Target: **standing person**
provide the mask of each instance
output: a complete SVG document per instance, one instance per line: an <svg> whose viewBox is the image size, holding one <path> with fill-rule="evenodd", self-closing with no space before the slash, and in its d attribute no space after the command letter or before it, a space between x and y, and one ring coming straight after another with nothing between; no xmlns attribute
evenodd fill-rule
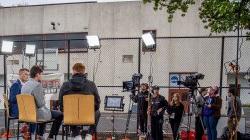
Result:
<svg viewBox="0 0 250 140"><path fill-rule="evenodd" d="M87 79L85 72L85 66L81 63L75 63L73 67L73 74L72 79L71 79L63 84L60 90L59 97L59 103L61 111L63 111L63 97L64 95L68 95L73 93L78 94L84 94L88 93L94 95L95 102L94 100L95 108L95 125L90 127L89 130L88 134L87 134L85 139L87 138L91 139L93 134L94 136L96 132L96 128L99 121L100 115L101 115L99 110L101 101L99 96L97 88L94 82L91 81ZM82 140L81 134L80 131L81 128L80 128L76 126L72 126L71 129L75 140Z"/></svg>
<svg viewBox="0 0 250 140"><path fill-rule="evenodd" d="M25 68L23 68L19 70L19 79L18 79L14 82L10 88L9 102L10 106L10 116L13 117L18 117L19 115L18 107L17 103L17 99L16 96L20 94L21 94L21 90L23 85L29 80L29 70ZM35 130L35 125L33 124L32 123L29 127L29 132L32 134L34 134ZM28 135L29 137L29 134L25 132L24 131L24 136ZM26 125L21 129L27 129L27 125Z"/></svg>
<svg viewBox="0 0 250 140"><path fill-rule="evenodd" d="M169 120L172 130L174 140L177 140L178 132L182 119L182 118L184 111L184 106L181 102L180 98L180 94L179 93L175 93L172 98L172 101L171 101L167 111L170 116L169 115Z"/></svg>
<svg viewBox="0 0 250 140"><path fill-rule="evenodd" d="M151 106L149 112L150 114L151 112L151 132L152 140L163 140L163 133L162 128L164 120L164 113L168 106L168 103L164 96L160 95L159 91L159 87L158 86L154 86L153 89L153 95L151 101Z"/></svg>
<svg viewBox="0 0 250 140"><path fill-rule="evenodd" d="M204 104L205 104L205 100L204 97L207 93L207 89L205 88L201 88L201 89L197 96L196 97L196 102L195 117L195 126L196 136L196 140L202 140L202 137L204 133L204 129L202 113Z"/></svg>
<svg viewBox="0 0 250 140"><path fill-rule="evenodd" d="M63 114L59 111L51 110L46 107L45 102L45 94L43 91L42 85L41 83L43 70L38 66L33 66L30 71L30 79L22 88L21 93L24 94L30 94L33 96L34 96L37 109L37 114L38 120L42 120L46 121L49 120L54 119L49 135L47 139L48 140L53 139L53 137L57 135L60 128L61 122L62 124ZM36 130L38 135L38 139L42 140L45 132L46 125L44 124L38 124L38 130Z"/></svg>
<svg viewBox="0 0 250 140"><path fill-rule="evenodd" d="M216 140L217 138L217 127L218 121L221 115L221 113L222 99L218 96L219 88L216 86L212 87L211 86L208 90L209 96L205 97L205 104L203 114L204 112L204 121L208 135L208 140Z"/></svg>
<svg viewBox="0 0 250 140"><path fill-rule="evenodd" d="M237 140L237 129L239 122L241 118L242 110L242 106L240 98L237 95L237 91L236 93L235 87L230 87L228 91L229 100L228 103L228 108L227 112L228 120L229 138L229 140Z"/></svg>
<svg viewBox="0 0 250 140"><path fill-rule="evenodd" d="M136 103L138 103L137 107L138 106L137 110L138 114L138 118L137 122L139 123L140 131L141 134L144 135L146 134L147 130L147 115L148 101L148 97L149 93L148 88L148 84L146 83L142 83L140 87L140 92L136 95L132 94L131 99Z"/></svg>

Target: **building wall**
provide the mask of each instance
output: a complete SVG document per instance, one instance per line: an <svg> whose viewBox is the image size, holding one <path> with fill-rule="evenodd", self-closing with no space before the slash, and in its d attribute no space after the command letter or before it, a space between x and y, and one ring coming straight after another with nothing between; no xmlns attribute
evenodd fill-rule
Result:
<svg viewBox="0 0 250 140"><path fill-rule="evenodd" d="M113 3L91 3L73 4L55 5L35 6L27 7L5 8L0 9L0 18L2 19L0 22L0 35L9 35L32 34L58 33L71 32L89 32L89 34L97 34L101 37L137 37L141 35L143 29L156 29L158 36L189 36L208 35L208 32L204 30L202 25L197 15L197 6L193 6L184 19L178 13L172 23L168 23L167 19L167 15L165 11L154 11L151 4L144 5L142 2L115 2ZM56 31L51 30L50 22L53 21L60 24Z"/></svg>

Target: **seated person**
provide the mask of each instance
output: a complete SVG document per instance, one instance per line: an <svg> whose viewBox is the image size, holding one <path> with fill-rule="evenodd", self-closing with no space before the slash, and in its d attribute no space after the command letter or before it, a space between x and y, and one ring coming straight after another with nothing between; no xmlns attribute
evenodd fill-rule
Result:
<svg viewBox="0 0 250 140"><path fill-rule="evenodd" d="M28 81L29 75L29 70L24 68L19 70L19 79L18 79L14 82L10 88L9 102L10 108L10 116L13 117L18 117L18 109L17 100L16 96L20 94L21 94L21 89L24 84Z"/></svg>
<svg viewBox="0 0 250 140"><path fill-rule="evenodd" d="M100 113L99 109L100 105L100 99L97 88L94 82L88 80L85 73L85 66L81 63L76 63L73 67L73 75L71 80L70 78L70 81L64 83L61 88L59 95L59 103L61 111L63 111L63 97L64 95L68 95L74 93L80 94L89 93L93 95L94 95L95 103L95 123L97 123L93 126L90 126L88 134L88 136L92 137L91 135L95 134L96 132L96 127L98 123L100 117ZM80 128L76 127L77 126L72 126L71 128L73 135L77 140L82 139L80 132Z"/></svg>
<svg viewBox="0 0 250 140"><path fill-rule="evenodd" d="M34 96L37 109L37 116L39 121L47 121L53 119L54 119L51 130L47 139L52 139L54 138L52 137L57 135L61 125L63 118L63 114L59 111L52 110L48 109L45 105L45 93L43 92L43 88L41 82L42 78L42 74L43 70L38 66L33 66L30 71L30 79L22 88L21 93L24 94L30 94L33 96ZM44 124L39 124L37 132L38 136L38 139L43 139L43 133L44 135L46 125Z"/></svg>
<svg viewBox="0 0 250 140"><path fill-rule="evenodd" d="M18 117L19 114L18 109L17 101L16 96L20 94L21 94L21 89L24 84L28 81L29 77L29 70L25 68L23 68L19 70L19 79L18 79L14 82L10 88L9 102L10 108L10 116L13 117ZM29 131L30 133L34 134L35 130L35 126L36 127L34 124L30 124L29 127ZM26 125L21 129L27 129L27 125ZM27 134L29 134L25 132L29 132L28 131L23 131L24 135Z"/></svg>

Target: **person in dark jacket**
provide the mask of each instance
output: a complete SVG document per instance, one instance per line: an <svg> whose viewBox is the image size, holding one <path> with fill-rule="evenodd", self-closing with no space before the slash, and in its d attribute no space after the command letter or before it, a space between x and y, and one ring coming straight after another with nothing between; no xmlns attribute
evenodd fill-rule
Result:
<svg viewBox="0 0 250 140"><path fill-rule="evenodd" d="M212 87L211 86L208 90L209 96L205 97L205 103L206 101L204 108L203 115L204 113L204 121L208 136L208 140L216 140L217 138L217 126L219 119L221 115L221 113L222 99L218 96L219 88L216 86Z"/></svg>
<svg viewBox="0 0 250 140"><path fill-rule="evenodd" d="M136 95L132 94L132 95L131 99L136 103L138 103L138 109L137 107L138 117L137 122L139 123L140 129L141 134L145 134L147 131L147 117L148 101L148 97L149 93L148 88L148 84L144 83L142 83L140 87L140 92Z"/></svg>
<svg viewBox="0 0 250 140"><path fill-rule="evenodd" d="M164 115L166 108L167 110L168 104L168 103L164 96L160 95L159 91L159 87L158 86L154 86L153 89L153 95L151 101L151 106L149 111L151 114L151 134L152 140L163 140L163 133L162 128L164 120Z"/></svg>
<svg viewBox="0 0 250 140"><path fill-rule="evenodd" d="M169 120L172 130L174 140L177 140L177 137L179 129L182 119L182 118L184 111L184 106L181 102L180 99L180 95L179 93L175 93L173 96L172 100L169 106L167 111L169 115Z"/></svg>
<svg viewBox="0 0 250 140"><path fill-rule="evenodd" d="M74 93L80 94L84 94L88 93L94 95L95 103L95 125L90 127L88 136L90 136L96 133L96 127L98 123L100 116L100 112L99 110L101 101L98 92L97 88L94 82L91 81L87 79L85 72L85 66L81 63L75 63L73 67L73 75L71 80L70 78L70 81L63 83L63 84L60 90L59 96L59 100L60 110L63 111L63 97L64 95L68 95ZM76 139L81 139L80 128L76 126L71 128L72 130L73 135L75 138Z"/></svg>
<svg viewBox="0 0 250 140"><path fill-rule="evenodd" d="M19 79L18 79L14 82L10 88L9 101L10 108L9 112L11 117L18 117L19 115L18 107L17 102L17 100L16 96L20 94L21 94L21 90L23 86L29 79L29 70L25 68L23 68L19 70ZM30 124L29 127L29 132L33 134L34 134L36 126L35 124ZM27 127L26 125L25 127Z"/></svg>
<svg viewBox="0 0 250 140"><path fill-rule="evenodd" d="M13 117L18 117L19 114L18 109L17 100L16 96L20 94L21 94L21 90L23 85L28 81L29 75L29 70L25 68L19 70L19 79L18 79L14 82L10 88L9 100L10 108L10 116Z"/></svg>

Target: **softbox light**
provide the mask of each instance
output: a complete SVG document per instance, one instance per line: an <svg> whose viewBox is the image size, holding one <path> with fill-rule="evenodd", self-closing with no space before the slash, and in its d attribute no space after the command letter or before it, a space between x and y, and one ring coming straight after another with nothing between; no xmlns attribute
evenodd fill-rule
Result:
<svg viewBox="0 0 250 140"><path fill-rule="evenodd" d="M27 44L25 50L25 55L26 55L30 56L35 54L36 46L35 45Z"/></svg>
<svg viewBox="0 0 250 140"><path fill-rule="evenodd" d="M146 33L142 35L142 39L144 43L146 46L146 47L150 48L154 46L155 45L155 41L151 33Z"/></svg>
<svg viewBox="0 0 250 140"><path fill-rule="evenodd" d="M86 36L88 45L89 47L89 49L99 49L100 48L100 44L99 37L97 36L92 35L90 36Z"/></svg>
<svg viewBox="0 0 250 140"><path fill-rule="evenodd" d="M13 52L13 46L14 42L10 41L2 41L2 45L1 50L2 53L8 53L6 54L11 53Z"/></svg>

